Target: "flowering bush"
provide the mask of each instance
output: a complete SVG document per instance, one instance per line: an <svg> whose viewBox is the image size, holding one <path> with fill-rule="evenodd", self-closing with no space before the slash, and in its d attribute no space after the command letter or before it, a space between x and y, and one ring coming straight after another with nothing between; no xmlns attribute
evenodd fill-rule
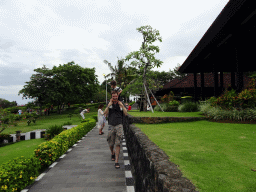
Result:
<svg viewBox="0 0 256 192"><path fill-rule="evenodd" d="M174 94L171 90L168 96L166 93L161 99L162 102L167 103L173 100Z"/></svg>
<svg viewBox="0 0 256 192"><path fill-rule="evenodd" d="M237 98L238 102L239 103L241 108L245 109L246 108L251 108L255 107L256 103L256 89L246 89L244 90L240 93L239 94Z"/></svg>
<svg viewBox="0 0 256 192"><path fill-rule="evenodd" d="M0 168L0 191L20 191L26 187L28 185L32 184L39 173L40 166L39 162L36 158L31 156L31 157L27 159L22 156L21 156L1 165Z"/></svg>
<svg viewBox="0 0 256 192"><path fill-rule="evenodd" d="M215 100L215 98L208 99L211 101L211 105L215 107L219 106L220 107L223 109L230 110L234 108L239 110L249 108L254 108L256 105L256 94L255 79L251 79L250 83L249 84L246 89L245 89L241 92L238 95L234 89L233 89L230 91L225 90L223 94Z"/></svg>

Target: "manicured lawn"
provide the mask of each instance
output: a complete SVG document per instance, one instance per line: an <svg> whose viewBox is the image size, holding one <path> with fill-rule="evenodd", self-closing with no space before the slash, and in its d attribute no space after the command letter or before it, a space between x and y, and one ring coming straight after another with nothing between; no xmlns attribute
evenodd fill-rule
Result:
<svg viewBox="0 0 256 192"><path fill-rule="evenodd" d="M55 125L60 125L65 123L69 121L70 122L74 125L77 125L81 123L82 117L81 118L80 114L75 114L71 117L71 121L70 118L69 119L68 114L59 114L53 113L48 116L40 116L37 120L35 124L32 121L28 127L27 122L27 120L17 121L18 125L16 126L11 126L6 128L2 133L13 134L17 133L15 131L19 130L23 132L20 133L23 133L39 129L47 129L51 126L57 124ZM85 114L85 118L93 117L91 116L93 115L97 115L97 112L91 112Z"/></svg>
<svg viewBox="0 0 256 192"><path fill-rule="evenodd" d="M48 141L43 138L39 139L34 139L25 141L25 140L9 145L2 147L0 147L0 165L2 165L4 163L14 159L14 158L24 156L25 158L29 158L29 157L34 155L34 151L37 147L40 144L46 141Z"/></svg>
<svg viewBox="0 0 256 192"><path fill-rule="evenodd" d="M127 112L131 115L135 117L203 117L202 113L200 112L164 112L154 111L154 113L153 113L150 111L145 112L141 112L138 110L130 110L132 111Z"/></svg>
<svg viewBox="0 0 256 192"><path fill-rule="evenodd" d="M256 125L252 124L237 124L210 122L203 120L203 121L173 123L157 124L134 124L138 127L157 145L170 157L170 161L178 165L184 176L188 178L197 187L200 192L212 192L210 191L231 192L235 191L244 192L256 192L256 173L250 169L256 170Z"/></svg>

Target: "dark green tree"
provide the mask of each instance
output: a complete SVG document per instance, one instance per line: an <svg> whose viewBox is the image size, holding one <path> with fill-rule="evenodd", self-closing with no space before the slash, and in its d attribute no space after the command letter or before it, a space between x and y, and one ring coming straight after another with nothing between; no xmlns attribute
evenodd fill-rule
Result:
<svg viewBox="0 0 256 192"><path fill-rule="evenodd" d="M49 70L45 65L41 68L34 69L35 72L37 72L37 74L33 74L31 77L29 82L24 82L28 85L26 85L19 91L18 95L23 94L23 98L28 99L26 98L34 99L32 98L36 99L36 100L39 105L40 109L40 114L42 110L42 106L52 101L52 94L54 90L52 88L53 81L51 77L53 75L51 70Z"/></svg>
<svg viewBox="0 0 256 192"><path fill-rule="evenodd" d="M73 102L85 102L94 95L98 91L95 89L95 85L98 84L97 79L95 73L95 68L83 68L72 61L67 64L55 66L50 70L45 67L33 70L39 73L31 76L31 82L25 82L27 83L22 90L20 90L19 94L23 94L23 97L28 98L36 98L36 100L40 105L41 112L42 106L52 104L57 105L60 114L60 107L62 103Z"/></svg>

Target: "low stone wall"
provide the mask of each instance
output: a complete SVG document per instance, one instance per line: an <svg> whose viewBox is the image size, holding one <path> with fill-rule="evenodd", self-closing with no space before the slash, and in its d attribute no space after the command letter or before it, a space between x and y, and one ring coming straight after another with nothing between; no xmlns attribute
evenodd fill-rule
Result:
<svg viewBox="0 0 256 192"><path fill-rule="evenodd" d="M131 123L143 123L150 124L163 123L178 122L182 122L195 121L207 119L206 117L134 117L129 115L129 116L131 119Z"/></svg>
<svg viewBox="0 0 256 192"><path fill-rule="evenodd" d="M124 128L123 128L126 140L128 153L131 159L131 164L135 172L135 188L137 192L174 192L180 191L185 192L195 192L196 187L187 179L183 177L181 172L174 163L170 162L168 156L155 144L138 128L131 124L134 120L132 116L128 116L123 119Z"/></svg>

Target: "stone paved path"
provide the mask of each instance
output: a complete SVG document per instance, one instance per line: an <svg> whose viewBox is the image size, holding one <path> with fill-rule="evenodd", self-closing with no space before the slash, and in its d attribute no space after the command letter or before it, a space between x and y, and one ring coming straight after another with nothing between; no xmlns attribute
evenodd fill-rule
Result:
<svg viewBox="0 0 256 192"><path fill-rule="evenodd" d="M104 134L100 136L97 126L82 139L78 142L76 146L68 150L69 151L52 164L50 168L38 177L39 180L34 183L26 189L22 190L22 192L46 192L91 192L89 191L98 192L130 192L134 191L134 185L131 172L131 168L128 153L126 147L125 139L120 147L119 162L121 168L117 169L113 166L115 162L111 160L111 153L107 141L108 125L106 125L103 130Z"/></svg>

